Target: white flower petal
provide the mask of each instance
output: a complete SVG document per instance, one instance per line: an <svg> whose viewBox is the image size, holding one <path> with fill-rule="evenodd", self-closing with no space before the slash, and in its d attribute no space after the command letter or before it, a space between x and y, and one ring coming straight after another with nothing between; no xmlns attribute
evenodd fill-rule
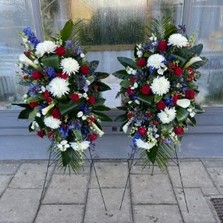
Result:
<svg viewBox="0 0 223 223"><path fill-rule="evenodd" d="M136 144L138 148L143 148L141 149L149 150L153 147L154 147L156 143L156 139L155 141L150 143L146 142L144 142L144 141L140 139L136 139Z"/></svg>
<svg viewBox="0 0 223 223"><path fill-rule="evenodd" d="M186 37L185 38L182 34L176 33L174 34L173 34L169 37L168 41L168 45L171 45L179 47L179 48L186 47L188 44L189 43Z"/></svg>
<svg viewBox="0 0 223 223"><path fill-rule="evenodd" d="M60 127L61 121L58 119L54 118L51 116L47 117L45 117L44 120L44 124L48 127L52 129L56 129Z"/></svg>
<svg viewBox="0 0 223 223"><path fill-rule="evenodd" d="M186 108L190 106L190 100L186 99L178 99L176 103L177 105L183 108Z"/></svg>
<svg viewBox="0 0 223 223"><path fill-rule="evenodd" d="M164 77L158 77L154 79L151 85L152 92L155 94L162 96L164 94L168 93L169 91L170 86L170 82Z"/></svg>
<svg viewBox="0 0 223 223"><path fill-rule="evenodd" d="M84 141L82 142L78 143L80 142L70 142L71 147L75 150L82 152L87 149L89 148L90 144L90 142L88 141Z"/></svg>
<svg viewBox="0 0 223 223"><path fill-rule="evenodd" d="M51 103L51 104L41 110L42 114L45 115L49 112L49 110L53 108L54 107L54 103Z"/></svg>
<svg viewBox="0 0 223 223"><path fill-rule="evenodd" d="M202 58L198 56L191 58L186 64L184 67L185 68L187 68L193 64L197 62L203 61L202 60Z"/></svg>
<svg viewBox="0 0 223 223"><path fill-rule="evenodd" d="M57 46L54 42L50 41L44 41L40 43L36 46L36 50L35 54L36 52L37 57L41 57L46 53L53 53L55 50Z"/></svg>
<svg viewBox="0 0 223 223"><path fill-rule="evenodd" d="M161 56L163 55L158 54L154 54L150 56L147 61L147 67L151 67L157 69L164 67L165 67L164 63L165 61L165 57Z"/></svg>
<svg viewBox="0 0 223 223"><path fill-rule="evenodd" d="M158 116L160 120L163 124L165 124L169 123L174 120L176 116L176 112L175 108L167 108L167 106L164 110L159 113L158 112Z"/></svg>
<svg viewBox="0 0 223 223"><path fill-rule="evenodd" d="M80 67L79 63L74 59L70 57L66 58L65 58L61 60L61 67L63 71L63 73L65 73L69 75L71 75L71 73L75 74L77 71L78 73L78 71Z"/></svg>

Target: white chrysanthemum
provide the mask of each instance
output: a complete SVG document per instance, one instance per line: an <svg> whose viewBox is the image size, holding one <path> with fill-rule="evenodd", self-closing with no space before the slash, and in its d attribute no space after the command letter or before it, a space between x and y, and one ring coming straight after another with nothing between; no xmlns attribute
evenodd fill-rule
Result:
<svg viewBox="0 0 223 223"><path fill-rule="evenodd" d="M186 47L188 44L189 43L187 38L182 35L178 33L174 33L176 34L172 34L169 38L168 41L168 45L172 45L176 46L180 48L182 47Z"/></svg>
<svg viewBox="0 0 223 223"><path fill-rule="evenodd" d="M65 73L69 75L72 73L76 73L79 70L80 66L78 62L74 59L70 57L66 58L65 58L61 60L61 67L63 71L63 73Z"/></svg>
<svg viewBox="0 0 223 223"><path fill-rule="evenodd" d="M80 142L72 142L70 143L71 147L75 150L80 151L82 152L88 148L89 148L90 144L90 142L88 141L84 141L82 142L78 143Z"/></svg>
<svg viewBox="0 0 223 223"><path fill-rule="evenodd" d="M165 108L164 110L159 113L158 112L158 116L160 120L163 124L165 124L169 123L174 120L176 116L176 112L175 108Z"/></svg>
<svg viewBox="0 0 223 223"><path fill-rule="evenodd" d="M59 151L66 151L68 147L69 149L70 146L67 140L62 140L58 145L57 143L57 147L61 150Z"/></svg>
<svg viewBox="0 0 223 223"><path fill-rule="evenodd" d="M55 50L57 46L54 42L50 41L44 41L40 43L36 46L36 54L38 57L42 57L45 53L53 53Z"/></svg>
<svg viewBox="0 0 223 223"><path fill-rule="evenodd" d="M165 59L162 55L158 54L154 54L150 56L147 61L147 67L151 67L156 69L165 68L165 63L164 65Z"/></svg>
<svg viewBox="0 0 223 223"><path fill-rule="evenodd" d="M48 127L54 129L60 128L59 127L61 123L61 121L60 120L55 118L51 116L47 117L45 117L44 120L44 124Z"/></svg>
<svg viewBox="0 0 223 223"><path fill-rule="evenodd" d="M138 148L143 148L141 149L149 150L156 145L157 140L155 140L152 142L144 142L144 141L140 139L136 139L136 144Z"/></svg>
<svg viewBox="0 0 223 223"><path fill-rule="evenodd" d="M155 94L162 96L162 95L167 93L169 90L170 86L170 82L164 77L158 77L154 79L151 85L152 92Z"/></svg>
<svg viewBox="0 0 223 223"><path fill-rule="evenodd" d="M64 79L57 77L53 79L52 79L48 86L47 85L48 92L49 90L52 94L54 96L59 98L68 93L70 89L69 89L68 85L69 83Z"/></svg>

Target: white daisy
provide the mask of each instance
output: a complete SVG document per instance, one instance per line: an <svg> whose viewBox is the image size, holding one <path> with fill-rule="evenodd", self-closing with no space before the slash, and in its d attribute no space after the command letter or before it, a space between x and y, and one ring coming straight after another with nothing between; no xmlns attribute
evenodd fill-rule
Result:
<svg viewBox="0 0 223 223"><path fill-rule="evenodd" d="M90 142L88 141L84 141L82 142L78 143L80 142L70 142L71 147L75 150L82 152L88 148L89 148L90 144Z"/></svg>
<svg viewBox="0 0 223 223"><path fill-rule="evenodd" d="M36 53L37 57L41 57L46 53L53 53L55 50L57 46L54 42L50 41L44 41L40 43L36 46L36 50L35 55Z"/></svg>
<svg viewBox="0 0 223 223"><path fill-rule="evenodd" d="M167 108L167 106L164 110L159 113L158 112L158 116L160 120L163 124L165 124L169 123L174 120L176 116L176 112L175 108Z"/></svg>
<svg viewBox="0 0 223 223"><path fill-rule="evenodd" d="M44 124L48 127L52 129L56 129L59 128L59 127L61 123L62 122L58 119L54 118L51 116L47 117L45 117L44 120Z"/></svg>
<svg viewBox="0 0 223 223"><path fill-rule="evenodd" d="M71 73L75 73L74 74L79 70L80 66L78 62L74 59L70 57L66 58L65 58L61 60L61 67L63 71L63 73L65 73L69 75L71 75Z"/></svg>
<svg viewBox="0 0 223 223"><path fill-rule="evenodd" d="M69 84L66 80L58 77L57 77L53 79L52 79L48 86L47 85L48 92L49 90L52 94L54 96L59 98L68 93L70 90L68 86Z"/></svg>
<svg viewBox="0 0 223 223"><path fill-rule="evenodd" d="M176 34L172 34L169 38L168 41L168 45L171 45L176 46L180 48L182 47L186 47L189 43L187 38L182 35L178 33L174 33Z"/></svg>
<svg viewBox="0 0 223 223"><path fill-rule="evenodd" d="M170 82L164 77L158 77L154 79L151 85L152 92L155 94L162 96L162 95L167 93L169 90L170 86Z"/></svg>
<svg viewBox="0 0 223 223"><path fill-rule="evenodd" d="M162 55L158 54L154 54L150 56L147 61L147 67L151 67L157 69L165 68L166 67L164 63L165 62L165 58Z"/></svg>

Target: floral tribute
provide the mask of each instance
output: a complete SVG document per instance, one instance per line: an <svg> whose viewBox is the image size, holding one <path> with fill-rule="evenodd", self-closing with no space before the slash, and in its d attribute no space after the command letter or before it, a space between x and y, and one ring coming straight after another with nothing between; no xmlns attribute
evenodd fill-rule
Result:
<svg viewBox="0 0 223 223"><path fill-rule="evenodd" d="M145 159L145 164L151 163L158 164L160 168L166 167L169 159L175 156L176 148L179 143L189 124L193 126L197 123L194 117L196 113L200 113L204 110L194 101L198 92L198 86L196 82L201 75L197 69L206 63L207 59L200 56L203 47L201 43L193 46L194 37L188 38L185 33L185 29L182 25L178 28L171 23L170 19L165 18L160 20L153 19L150 25L150 31L151 35L145 43L136 44L134 52L135 60L122 57L118 57L119 62L126 68L118 71L112 74L121 80L120 84L121 88L119 94L122 98L122 106L118 108L126 112L115 119L123 122L122 129L126 134L128 130L133 143L133 151L141 150L141 158Z"/></svg>
<svg viewBox="0 0 223 223"><path fill-rule="evenodd" d="M111 89L100 80L107 77L108 73L99 72L95 72L99 62L95 61L89 62L85 60L85 53L76 43L70 39L77 28L73 21L68 21L58 35L51 40L47 40L40 42L30 28L25 28L20 34L27 50L19 56L18 65L22 72L20 84L28 86L28 91L24 96L24 103L19 105L24 108L19 115L20 119L30 119L29 131L35 131L40 138L45 136L52 140L52 144L51 148L54 156L59 162L61 166L72 168L76 172L83 162L83 156L86 149L93 145L95 140L103 135L100 124L101 121L108 121L111 119L102 112L110 109L104 105L105 99L101 97L101 92Z"/></svg>

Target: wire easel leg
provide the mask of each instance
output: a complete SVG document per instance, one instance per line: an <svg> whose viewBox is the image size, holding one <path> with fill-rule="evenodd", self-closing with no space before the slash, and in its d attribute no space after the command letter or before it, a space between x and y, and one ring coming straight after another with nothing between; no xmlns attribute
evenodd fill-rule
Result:
<svg viewBox="0 0 223 223"><path fill-rule="evenodd" d="M91 164L93 168L96 178L99 189L103 203L105 211L107 212L107 208L103 194L99 179L97 173L93 158L90 147L89 150L89 152L91 160Z"/></svg>
<svg viewBox="0 0 223 223"><path fill-rule="evenodd" d="M180 180L182 188L184 199L187 211L189 214L188 202L187 201L186 194L184 188L184 184L183 183L181 171L180 167L179 160L177 153L176 147L175 145L175 149L176 161L176 165L177 165L180 178Z"/></svg>

